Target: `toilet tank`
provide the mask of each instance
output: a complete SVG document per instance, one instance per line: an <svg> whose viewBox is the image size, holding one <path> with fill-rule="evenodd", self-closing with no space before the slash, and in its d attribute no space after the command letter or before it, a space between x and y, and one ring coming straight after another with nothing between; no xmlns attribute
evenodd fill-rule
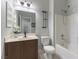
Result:
<svg viewBox="0 0 79 59"><path fill-rule="evenodd" d="M41 42L44 46L49 45L49 36L41 36Z"/></svg>

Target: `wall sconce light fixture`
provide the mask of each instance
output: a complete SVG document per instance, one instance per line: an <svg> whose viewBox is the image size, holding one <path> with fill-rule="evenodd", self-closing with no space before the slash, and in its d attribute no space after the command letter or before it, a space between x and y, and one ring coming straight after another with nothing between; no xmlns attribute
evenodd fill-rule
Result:
<svg viewBox="0 0 79 59"><path fill-rule="evenodd" d="M28 7L30 7L32 3L33 2L25 1L20 1L20 3L23 7L26 3L27 8Z"/></svg>
<svg viewBox="0 0 79 59"><path fill-rule="evenodd" d="M30 7L32 3L33 2L28 2L26 3L28 8L29 7Z"/></svg>
<svg viewBox="0 0 79 59"><path fill-rule="evenodd" d="M21 0L20 3L23 7L24 3L23 0L22 2Z"/></svg>

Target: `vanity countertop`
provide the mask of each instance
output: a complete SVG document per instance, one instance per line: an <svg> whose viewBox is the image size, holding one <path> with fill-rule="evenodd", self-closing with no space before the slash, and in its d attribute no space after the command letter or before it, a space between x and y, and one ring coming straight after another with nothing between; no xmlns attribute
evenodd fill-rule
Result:
<svg viewBox="0 0 79 59"><path fill-rule="evenodd" d="M15 38L16 37L5 37L5 43L12 42L21 41L30 40L34 40L39 38L33 33L27 33L26 38L22 35L23 36L19 36Z"/></svg>

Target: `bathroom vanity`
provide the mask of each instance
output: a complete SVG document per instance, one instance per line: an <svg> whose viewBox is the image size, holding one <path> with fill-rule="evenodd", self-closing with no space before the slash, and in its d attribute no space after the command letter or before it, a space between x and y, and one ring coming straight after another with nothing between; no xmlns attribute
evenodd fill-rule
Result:
<svg viewBox="0 0 79 59"><path fill-rule="evenodd" d="M8 39L6 36L5 41L5 59L38 59L38 37L33 34L28 34L26 37L26 38L22 36L22 37L13 38L9 37Z"/></svg>

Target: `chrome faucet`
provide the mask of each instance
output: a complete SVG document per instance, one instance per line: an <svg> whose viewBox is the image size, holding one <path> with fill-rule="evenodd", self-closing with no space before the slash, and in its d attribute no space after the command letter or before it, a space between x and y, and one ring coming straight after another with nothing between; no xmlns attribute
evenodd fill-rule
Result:
<svg viewBox="0 0 79 59"><path fill-rule="evenodd" d="M25 25L24 28L24 37L26 37L26 35L28 27Z"/></svg>
<svg viewBox="0 0 79 59"><path fill-rule="evenodd" d="M26 37L26 32L24 32L24 37Z"/></svg>

